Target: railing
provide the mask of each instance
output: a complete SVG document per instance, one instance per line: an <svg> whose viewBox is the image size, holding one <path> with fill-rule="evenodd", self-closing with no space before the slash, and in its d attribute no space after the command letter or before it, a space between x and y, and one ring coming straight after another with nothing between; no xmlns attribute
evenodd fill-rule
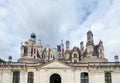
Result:
<svg viewBox="0 0 120 83"><path fill-rule="evenodd" d="M100 62L102 63L98 62L100 63L88 63L90 67L91 66L120 66L120 62Z"/></svg>
<svg viewBox="0 0 120 83"><path fill-rule="evenodd" d="M66 64L73 66L81 67L94 66L119 66L120 68L120 62L90 62L88 63L72 63L68 64L68 63ZM1 61L0 66L39 66L43 63L26 63L12 62L2 62Z"/></svg>
<svg viewBox="0 0 120 83"><path fill-rule="evenodd" d="M71 63L71 65L75 66L79 66L77 67L82 66L120 66L120 62L91 62L87 63L75 63L77 64Z"/></svg>
<svg viewBox="0 0 120 83"><path fill-rule="evenodd" d="M0 66L6 66L4 65L8 66L6 65L17 66L25 66L27 64L23 63L13 62L2 62L1 64L0 62Z"/></svg>

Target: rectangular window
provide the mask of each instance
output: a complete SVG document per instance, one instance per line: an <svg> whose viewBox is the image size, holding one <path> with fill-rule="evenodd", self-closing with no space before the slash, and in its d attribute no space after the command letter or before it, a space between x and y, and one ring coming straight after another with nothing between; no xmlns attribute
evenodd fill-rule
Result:
<svg viewBox="0 0 120 83"><path fill-rule="evenodd" d="M77 63L77 60L74 60L74 63Z"/></svg>
<svg viewBox="0 0 120 83"><path fill-rule="evenodd" d="M11 83L21 83L19 82L20 80L20 72L19 71L15 71L14 73L13 71L13 82Z"/></svg>
<svg viewBox="0 0 120 83"><path fill-rule="evenodd" d="M28 72L28 83L34 83L34 73L32 72Z"/></svg>
<svg viewBox="0 0 120 83"><path fill-rule="evenodd" d="M77 54L74 54L74 58L77 58Z"/></svg>
<svg viewBox="0 0 120 83"><path fill-rule="evenodd" d="M89 83L88 73L84 72L82 73L81 74L81 83Z"/></svg>
<svg viewBox="0 0 120 83"><path fill-rule="evenodd" d="M24 46L24 55L28 56L27 55L28 51L28 47L26 46Z"/></svg>
<svg viewBox="0 0 120 83"><path fill-rule="evenodd" d="M105 75L105 83L112 83L111 78L111 73L110 72L106 72Z"/></svg>

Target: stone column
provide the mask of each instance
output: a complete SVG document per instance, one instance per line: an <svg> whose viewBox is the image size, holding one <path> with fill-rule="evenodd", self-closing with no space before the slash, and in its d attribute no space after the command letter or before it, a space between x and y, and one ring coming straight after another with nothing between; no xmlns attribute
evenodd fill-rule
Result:
<svg viewBox="0 0 120 83"><path fill-rule="evenodd" d="M111 75L112 83L120 83L120 70L119 72L115 71L117 72L112 72Z"/></svg>
<svg viewBox="0 0 120 83"><path fill-rule="evenodd" d="M0 83L9 83L7 82L12 83L12 74L10 70L4 69L2 73L2 82Z"/></svg>
<svg viewBox="0 0 120 83"><path fill-rule="evenodd" d="M27 83L27 75L25 70L21 70L20 73L20 83Z"/></svg>

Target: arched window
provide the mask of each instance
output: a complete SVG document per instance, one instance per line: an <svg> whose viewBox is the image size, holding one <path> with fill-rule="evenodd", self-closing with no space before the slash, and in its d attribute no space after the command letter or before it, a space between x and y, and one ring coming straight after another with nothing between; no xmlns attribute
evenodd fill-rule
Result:
<svg viewBox="0 0 120 83"><path fill-rule="evenodd" d="M60 75L55 73L54 75L53 73L50 77L50 83L61 83L61 76Z"/></svg>
<svg viewBox="0 0 120 83"><path fill-rule="evenodd" d="M105 72L105 83L112 83L111 78L111 73L109 72Z"/></svg>
<svg viewBox="0 0 120 83"><path fill-rule="evenodd" d="M20 72L18 71L14 71L13 74L13 82L11 83L21 83L19 82L20 80Z"/></svg>
<svg viewBox="0 0 120 83"><path fill-rule="evenodd" d="M32 72L28 72L28 83L34 83L34 73Z"/></svg>
<svg viewBox="0 0 120 83"><path fill-rule="evenodd" d="M88 73L84 72L82 73L81 74L81 83L89 83L89 78Z"/></svg>

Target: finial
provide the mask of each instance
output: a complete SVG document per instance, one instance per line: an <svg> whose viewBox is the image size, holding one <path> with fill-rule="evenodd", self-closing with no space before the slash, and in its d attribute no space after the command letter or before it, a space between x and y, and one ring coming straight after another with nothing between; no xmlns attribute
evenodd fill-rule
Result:
<svg viewBox="0 0 120 83"><path fill-rule="evenodd" d="M12 56L9 56L8 59L9 62L12 62Z"/></svg>
<svg viewBox="0 0 120 83"><path fill-rule="evenodd" d="M116 55L114 56L115 62L119 62L119 58L118 55Z"/></svg>
<svg viewBox="0 0 120 83"><path fill-rule="evenodd" d="M101 43L99 44L103 43L101 39L100 39L99 43Z"/></svg>
<svg viewBox="0 0 120 83"><path fill-rule="evenodd" d="M31 38L36 38L36 34L34 33L32 33L31 36Z"/></svg>
<svg viewBox="0 0 120 83"><path fill-rule="evenodd" d="M83 44L83 41L81 41L80 44Z"/></svg>

